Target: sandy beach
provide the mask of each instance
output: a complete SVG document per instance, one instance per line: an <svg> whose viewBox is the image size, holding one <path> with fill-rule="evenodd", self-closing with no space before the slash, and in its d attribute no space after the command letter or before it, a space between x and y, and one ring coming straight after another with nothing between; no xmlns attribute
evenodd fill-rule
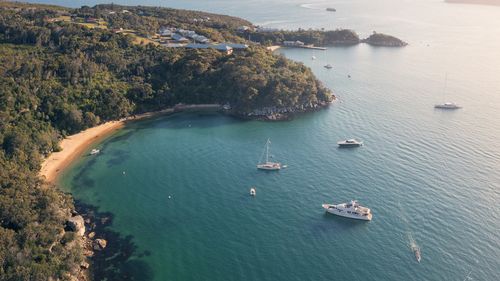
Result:
<svg viewBox="0 0 500 281"><path fill-rule="evenodd" d="M444 0L449 3L468 4L487 5L500 6L500 0Z"/></svg>
<svg viewBox="0 0 500 281"><path fill-rule="evenodd" d="M100 140L124 126L125 122L121 120L119 121L111 121L70 136L64 139L60 143L61 151L52 153L50 156L45 159L41 166L40 175L44 177L47 182L53 183L62 170L67 166L92 144Z"/></svg>
<svg viewBox="0 0 500 281"><path fill-rule="evenodd" d="M52 153L50 156L45 159L41 166L40 174L48 183L54 183L63 170L93 144L101 140L125 126L126 122L135 121L165 114L187 110L212 109L220 108L220 105L214 104L200 104L198 105L179 105L159 111L146 113L123 119L104 123L67 137L60 142L61 151Z"/></svg>

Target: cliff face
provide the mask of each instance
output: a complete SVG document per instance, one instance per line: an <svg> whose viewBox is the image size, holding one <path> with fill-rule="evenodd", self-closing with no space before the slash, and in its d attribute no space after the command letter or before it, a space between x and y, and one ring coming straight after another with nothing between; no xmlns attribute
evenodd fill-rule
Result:
<svg viewBox="0 0 500 281"><path fill-rule="evenodd" d="M396 47L403 47L407 45L409 45L408 44L400 39L393 36L380 33L373 33L372 35L367 38L362 40L363 43L366 43L373 46L377 46Z"/></svg>

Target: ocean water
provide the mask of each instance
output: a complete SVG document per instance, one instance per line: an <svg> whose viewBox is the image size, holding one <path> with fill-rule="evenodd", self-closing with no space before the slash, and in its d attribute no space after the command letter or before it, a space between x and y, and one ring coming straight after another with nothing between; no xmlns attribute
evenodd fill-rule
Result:
<svg viewBox="0 0 500 281"><path fill-rule="evenodd" d="M497 144L500 134L500 7L448 4L438 1L307 1L260 1L113 1L117 3L169 6L237 15L258 23L281 27L353 28L365 37L374 30L396 35L411 44L403 49L378 48L362 45L317 51L284 49L279 52L312 68L317 77L337 93L338 99L329 109L301 116L290 122L241 121L214 113L184 113L134 123L97 146L103 151L95 157L84 156L63 178L61 183L80 203L89 204L111 219L105 235L111 248L120 254L100 260L101 277L116 280L317 280L337 279L366 280L498 280L500 275L500 148ZM324 214L321 203L344 202L354 198L373 210L372 222L355 221ZM289 167L278 172L263 172L255 169L267 138L272 138L272 156ZM366 145L357 149L337 149L335 142L349 137L361 138ZM454 111L435 110L432 105L449 100L459 103L464 108ZM410 248L413 242L422 249L422 262L417 264ZM94 4L90 1L49 1L67 5ZM257 187L257 197L248 195L250 186ZM322 10L330 5L338 9L335 14ZM322 67L327 62L335 66L331 71Z"/></svg>

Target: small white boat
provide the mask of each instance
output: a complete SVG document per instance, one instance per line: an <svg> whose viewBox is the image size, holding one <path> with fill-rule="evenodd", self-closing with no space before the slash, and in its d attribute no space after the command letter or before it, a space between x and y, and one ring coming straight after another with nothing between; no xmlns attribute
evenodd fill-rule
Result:
<svg viewBox="0 0 500 281"><path fill-rule="evenodd" d="M253 186L251 189L250 187L250 194L251 196L255 196L256 194L256 190Z"/></svg>
<svg viewBox="0 0 500 281"><path fill-rule="evenodd" d="M90 155L95 155L101 152L100 151L99 149L92 149L90 153Z"/></svg>
<svg viewBox="0 0 500 281"><path fill-rule="evenodd" d="M442 104L437 104L436 103L435 108L442 109L459 109L462 107L456 104L457 103L450 102L446 102Z"/></svg>
<svg viewBox="0 0 500 281"><path fill-rule="evenodd" d="M359 141L355 139L346 139L348 140L338 141L337 143L339 147L358 147L362 145L364 143L361 141Z"/></svg>
<svg viewBox="0 0 500 281"><path fill-rule="evenodd" d="M420 248L417 246L416 245L412 245L412 251L414 252L416 260L420 263L421 259L421 255Z"/></svg>
<svg viewBox="0 0 500 281"><path fill-rule="evenodd" d="M329 213L340 216L354 219L371 221L372 217L371 210L368 208L361 206L357 201L353 200L349 203L333 204L322 204L322 207Z"/></svg>
<svg viewBox="0 0 500 281"><path fill-rule="evenodd" d="M334 67L330 64L327 64L323 66L327 69L331 69Z"/></svg>
<svg viewBox="0 0 500 281"><path fill-rule="evenodd" d="M316 57L314 55L310 58L313 60L316 60Z"/></svg>
<svg viewBox="0 0 500 281"><path fill-rule="evenodd" d="M268 139L266 143L265 154L265 162L261 162L258 164L257 165L257 169L264 170L280 170L281 168L281 164L282 163L269 161L269 152L270 140Z"/></svg>

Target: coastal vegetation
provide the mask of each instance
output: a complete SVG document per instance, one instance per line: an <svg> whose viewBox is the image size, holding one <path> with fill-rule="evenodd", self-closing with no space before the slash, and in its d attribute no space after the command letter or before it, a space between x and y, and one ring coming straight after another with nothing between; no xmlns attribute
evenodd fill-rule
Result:
<svg viewBox="0 0 500 281"><path fill-rule="evenodd" d="M361 41L363 42L373 46L397 47L402 47L408 45L407 43L393 36L375 32L367 38Z"/></svg>
<svg viewBox="0 0 500 281"><path fill-rule="evenodd" d="M325 30L320 30L310 29L306 30L302 29L294 30L262 30L256 29L254 30L247 30L240 32L241 35L261 44L266 46L275 45L281 45L287 41L300 41L306 45L327 46L347 46L356 45L360 43L366 43L375 46L398 47L402 47L407 45L407 43L393 36L375 32L372 35L365 39L361 39L355 31L347 29Z"/></svg>
<svg viewBox="0 0 500 281"><path fill-rule="evenodd" d="M328 30L330 31L309 29L307 30L299 29L294 31L288 30L264 31L255 30L253 31L245 31L243 36L245 36L253 41L258 42L264 45L280 45L285 41L300 41L306 44L310 44L322 46L332 46L339 45L343 46L350 45L355 45L360 43L360 39L358 34L352 30L346 29Z"/></svg>
<svg viewBox="0 0 500 281"><path fill-rule="evenodd" d="M72 221L75 207L71 197L54 188L50 188L38 175L42 160L49 154L60 149L58 143L63 137L104 122L148 111L155 111L181 103L214 103L230 105L232 114L247 117L256 110L267 108L303 111L327 104L334 98L331 92L320 83L306 66L275 55L258 45L229 54L212 49L167 48L152 44L137 44L132 37L112 31L117 28L132 28L145 37L162 25L175 25L193 29L214 41L229 40L236 42L246 42L235 31L237 26L249 23L241 19L204 13L169 9L107 5L74 9L42 5L0 2L0 265L0 280L70 280L81 267L86 268L83 246ZM99 17L98 28L67 20L72 17L81 18Z"/></svg>

